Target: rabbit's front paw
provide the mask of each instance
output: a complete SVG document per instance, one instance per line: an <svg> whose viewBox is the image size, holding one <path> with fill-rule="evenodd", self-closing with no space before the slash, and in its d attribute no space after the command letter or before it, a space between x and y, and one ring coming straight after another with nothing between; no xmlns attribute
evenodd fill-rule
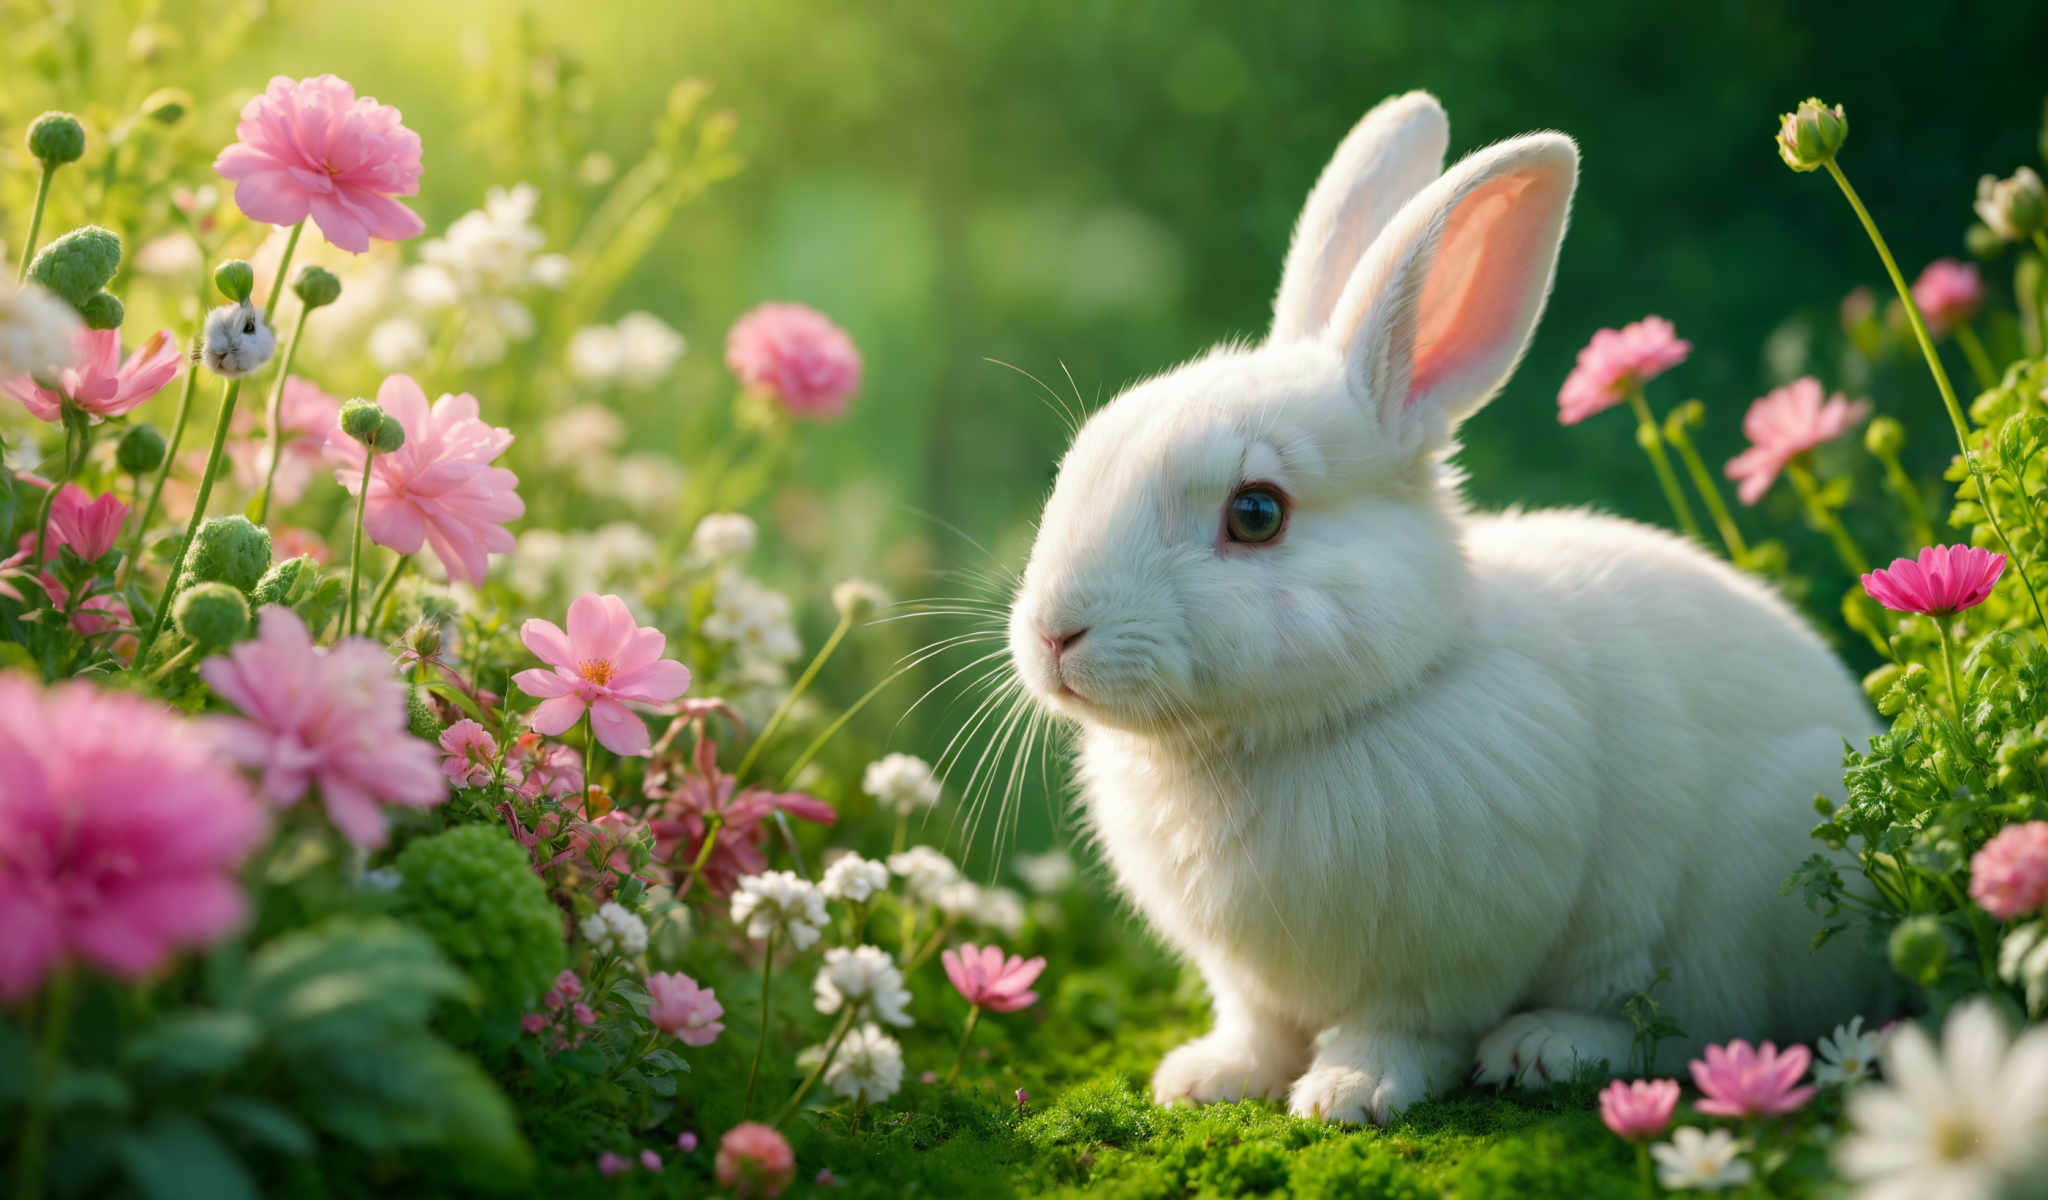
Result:
<svg viewBox="0 0 2048 1200"><path fill-rule="evenodd" d="M1632 1038L1629 1028L1621 1021L1561 1010L1538 1010L1514 1015L1482 1040L1477 1051L1476 1083L1498 1085L1510 1083L1535 1090L1570 1081L1583 1071L1604 1062L1613 1070L1626 1064Z"/></svg>
<svg viewBox="0 0 2048 1200"><path fill-rule="evenodd" d="M1316 1065L1294 1083L1288 1102L1292 1114L1340 1123L1384 1125L1410 1105L1425 1097L1427 1089L1421 1078L1406 1078L1398 1071L1377 1078L1357 1068L1335 1065Z"/></svg>
<svg viewBox="0 0 2048 1200"><path fill-rule="evenodd" d="M1155 1102L1164 1105L1187 1101L1199 1104L1255 1098L1278 1099L1284 1092L1294 1064L1272 1048L1259 1045L1252 1039L1211 1034L1184 1044L1167 1054L1156 1070L1151 1083Z"/></svg>

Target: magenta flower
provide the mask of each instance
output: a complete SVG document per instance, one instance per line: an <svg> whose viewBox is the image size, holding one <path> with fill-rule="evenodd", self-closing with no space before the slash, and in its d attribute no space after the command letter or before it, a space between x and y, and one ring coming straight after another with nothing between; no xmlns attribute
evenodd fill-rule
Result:
<svg viewBox="0 0 2048 1200"><path fill-rule="evenodd" d="M183 351L168 330L160 330L123 361L118 330L81 330L76 336L76 365L60 369L56 374L57 392L44 389L26 375L0 383L0 390L23 404L32 415L44 421L58 421L64 399L96 418L123 416L154 396L175 376L183 360Z"/></svg>
<svg viewBox="0 0 2048 1200"><path fill-rule="evenodd" d="M677 1146L683 1153L693 1153L699 1146L699 1136L693 1131L683 1131L678 1135Z"/></svg>
<svg viewBox="0 0 2048 1200"><path fill-rule="evenodd" d="M654 1025L690 1046L700 1047L711 1044L723 1031L722 1018L724 1011L711 988L701 988L694 980L679 972L649 974L646 981L651 1000L648 1017Z"/></svg>
<svg viewBox="0 0 2048 1200"><path fill-rule="evenodd" d="M1559 423L1570 426L1626 401L1632 392L1688 357L1692 343L1678 338L1671 322L1658 316L1649 316L1618 329L1600 328L1578 355L1576 365L1559 392Z"/></svg>
<svg viewBox="0 0 2048 1200"><path fill-rule="evenodd" d="M1921 311L1932 335L1939 337L1974 317L1982 301L1983 286L1977 266L1942 257L1929 264L1910 288L1913 302Z"/></svg>
<svg viewBox="0 0 2048 1200"><path fill-rule="evenodd" d="M1599 1093L1599 1107L1603 1121L1612 1132L1625 1139L1643 1141L1656 1137L1667 1128L1680 1096L1680 1085L1674 1080L1639 1080L1625 1083L1617 1078Z"/></svg>
<svg viewBox="0 0 2048 1200"><path fill-rule="evenodd" d="M850 398L861 386L863 368L862 357L847 333L818 311L798 303L767 303L744 314L729 330L726 343L726 363L744 385L773 395L792 415L821 419L843 416Z"/></svg>
<svg viewBox="0 0 2048 1200"><path fill-rule="evenodd" d="M425 809L443 802L449 793L432 745L408 733L406 695L384 650L368 639L348 638L329 650L316 646L298 614L280 606L267 606L260 611L258 636L200 664L199 673L215 692L245 715L211 718L229 757L260 772L259 791L279 807L290 806L316 785L330 820L355 845L375 849L388 837L382 804Z"/></svg>
<svg viewBox="0 0 2048 1200"><path fill-rule="evenodd" d="M658 1153L650 1148L642 1150L639 1156L640 1165L647 1171L658 1173L663 1169L663 1162Z"/></svg>
<svg viewBox="0 0 2048 1200"><path fill-rule="evenodd" d="M115 548L130 508L111 492L93 499L78 484L66 483L52 500L44 547L45 561L56 558L59 548L67 546L81 559L90 563ZM36 539L33 531L22 534L18 549L32 556Z"/></svg>
<svg viewBox="0 0 2048 1200"><path fill-rule="evenodd" d="M440 736L439 744L444 753L442 769L452 784L459 787L483 787L491 781L498 748L494 738L475 720L465 718L450 725Z"/></svg>
<svg viewBox="0 0 2048 1200"><path fill-rule="evenodd" d="M547 1019L543 1014L535 1012L525 1014L521 1017L520 1024L523 1030L529 1034L538 1034L544 1031L547 1026Z"/></svg>
<svg viewBox="0 0 2048 1200"><path fill-rule="evenodd" d="M542 735L555 736L568 730L588 711L597 740L618 755L645 756L651 743L644 723L625 703L663 704L678 697L690 685L691 673L682 663L661 657L666 638L658 629L638 626L623 600L615 595L587 593L570 604L567 632L545 619L528 619L521 628L521 640L552 670L530 669L519 672L513 681L523 693L543 700L532 714L531 728Z"/></svg>
<svg viewBox="0 0 2048 1200"><path fill-rule="evenodd" d="M1035 1003L1038 994L1028 989L1047 964L1042 956L1027 960L1013 955L1006 959L1003 950L992 945L978 949L971 943L941 953L945 971L954 988L974 1006L1004 1013L1018 1011Z"/></svg>
<svg viewBox="0 0 2048 1200"><path fill-rule="evenodd" d="M366 97L358 98L350 84L330 74L297 81L279 75L242 109L236 131L239 140L218 154L214 166L221 176L236 182L235 202L250 219L285 227L310 217L329 242L341 249L359 253L368 249L371 237L393 241L408 239L423 231L422 219L392 197L416 195L422 170L420 138L403 125L400 110Z"/></svg>
<svg viewBox="0 0 2048 1200"><path fill-rule="evenodd" d="M1780 1053L1769 1040L1756 1048L1739 1038L1721 1046L1707 1046L1704 1060L1693 1060L1689 1065L1693 1080L1705 1097L1696 1107L1703 1114L1741 1118L1780 1115L1800 1108L1815 1094L1815 1086L1795 1087L1810 1063L1810 1052L1804 1045L1793 1045Z"/></svg>
<svg viewBox="0 0 2048 1200"><path fill-rule="evenodd" d="M1839 436L1870 412L1867 402L1850 402L1838 394L1823 401L1823 389L1817 380L1807 376L1779 388L1753 402L1744 419L1743 430L1753 445L1726 464L1726 477L1739 482L1738 495L1744 504L1757 504L1782 469L1796 457Z"/></svg>
<svg viewBox="0 0 2048 1200"><path fill-rule="evenodd" d="M135 979L159 969L176 949L215 942L241 922L246 905L235 871L264 834L265 814L240 776L219 761L209 737L156 702L74 681L43 690L15 672L0 677L0 830L0 999L16 1000L32 992L61 960L77 959L122 978Z"/></svg>
<svg viewBox="0 0 2048 1200"><path fill-rule="evenodd" d="M1992 838L1972 857L1969 893L1985 911L2000 920L2011 920L2048 905L2048 823L2039 820L2008 826Z"/></svg>
<svg viewBox="0 0 2048 1200"><path fill-rule="evenodd" d="M1861 584L1869 596L1890 610L1944 616L1976 607L1988 597L2007 563L2004 555L1975 547L1957 545L1925 547L1915 560L1896 558L1889 567L1862 575Z"/></svg>
<svg viewBox="0 0 2048 1200"><path fill-rule="evenodd" d="M674 785L662 780L648 783L647 794L663 801L657 814L647 823L655 838L655 858L668 864L679 885L700 854L712 814L719 816L719 832L701 872L704 885L713 896L729 896L741 877L762 872L768 863L762 848L769 834L762 823L778 809L800 819L831 825L837 818L834 808L803 793L775 793L755 786L738 792L736 778L718 769L715 743L707 737L698 737L694 770L683 771Z"/></svg>
<svg viewBox="0 0 2048 1200"><path fill-rule="evenodd" d="M610 1150L601 1153L597 1162L597 1167L603 1177L609 1178L631 1169L632 1161Z"/></svg>
<svg viewBox="0 0 2048 1200"><path fill-rule="evenodd" d="M758 1122L743 1122L727 1131L721 1140L715 1160L716 1179L721 1186L746 1197L772 1197L780 1194L793 1181L795 1170L794 1154L785 1138L772 1127Z"/></svg>
<svg viewBox="0 0 2048 1200"><path fill-rule="evenodd" d="M472 394L442 395L429 409L424 393L415 381L403 374L389 376L379 388L376 402L404 428L405 442L398 450L376 456L372 465L363 527L374 542L406 555L428 544L451 576L481 586L487 570L487 552L510 552L516 543L502 523L523 516L525 506L515 491L519 480L512 471L488 465L514 441L509 430L490 426L478 418L478 402ZM334 476L354 497L361 489L365 448L340 429L338 411L324 446L329 461L339 464Z"/></svg>

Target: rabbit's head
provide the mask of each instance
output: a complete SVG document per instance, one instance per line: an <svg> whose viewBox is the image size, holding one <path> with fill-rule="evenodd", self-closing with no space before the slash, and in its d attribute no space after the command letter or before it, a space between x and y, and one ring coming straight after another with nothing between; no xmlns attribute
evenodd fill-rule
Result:
<svg viewBox="0 0 2048 1200"><path fill-rule="evenodd" d="M1419 676L1459 635L1468 587L1456 526L1456 500L1439 476L1455 427L1500 388L1526 345L1549 291L1576 177L1577 150L1563 134L1534 133L1484 148L1442 173L1448 123L1433 97L1417 92L1381 103L1348 135L1310 194L1290 244L1269 338L1257 346L1226 346L1125 392L1090 418L1065 456L1010 616L1009 649L1023 681L1046 706L1085 723L1160 734L1194 726L1257 728L1295 724L1368 701Z"/></svg>

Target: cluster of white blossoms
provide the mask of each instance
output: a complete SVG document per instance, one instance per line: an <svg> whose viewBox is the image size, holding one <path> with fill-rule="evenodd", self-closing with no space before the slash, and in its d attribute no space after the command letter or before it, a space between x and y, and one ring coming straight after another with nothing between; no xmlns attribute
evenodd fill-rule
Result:
<svg viewBox="0 0 2048 1200"><path fill-rule="evenodd" d="M891 855L887 861L891 872L904 879L912 896L927 902L933 902L940 892L962 879L958 866L943 853L928 845L915 845L902 852Z"/></svg>
<svg viewBox="0 0 2048 1200"><path fill-rule="evenodd" d="M906 889L912 898L931 905L949 920L977 924L1013 937L1021 931L1027 917L1022 897L1010 888L984 886L965 878L952 860L931 846L917 845L888 857L889 870L906 881Z"/></svg>
<svg viewBox="0 0 2048 1200"><path fill-rule="evenodd" d="M732 567L719 571L713 588L713 607L702 623L702 632L708 639L730 646L741 663L786 665L800 656L803 648L794 625L792 605L787 596Z"/></svg>
<svg viewBox="0 0 2048 1200"><path fill-rule="evenodd" d="M597 459L596 469L606 469L606 462L624 441L626 431L624 423L616 413L601 404L583 403L566 408L550 418L542 427L541 439L549 448L553 459L585 469L583 465Z"/></svg>
<svg viewBox="0 0 2048 1200"><path fill-rule="evenodd" d="M824 962L814 980L815 1008L822 1014L836 1013L845 1005L864 1006L867 1012L882 1022L897 1026L908 1026L912 1021L906 1010L911 995L893 958L879 947L863 945L855 948L834 947L825 951Z"/></svg>
<svg viewBox="0 0 2048 1200"><path fill-rule="evenodd" d="M567 367L574 378L587 383L616 383L639 389L658 383L672 372L688 348L682 335L653 314L638 311L626 314L614 325L586 326L572 334L566 350Z"/></svg>
<svg viewBox="0 0 2048 1200"><path fill-rule="evenodd" d="M411 312L443 313L456 331L453 357L465 366L487 366L502 360L512 344L530 339L536 323L522 296L532 288L559 289L567 283L573 267L565 255L542 253L547 236L533 221L540 195L533 185L522 183L509 189L490 188L483 207L458 217L441 236L420 243L421 264L404 271L400 288ZM432 340L412 315L390 317L370 333L371 356L387 369L408 366L423 358Z"/></svg>
<svg viewBox="0 0 2048 1200"><path fill-rule="evenodd" d="M879 1102L888 1099L900 1090L904 1068L900 1044L874 1023L867 1023L849 1031L823 1077L824 1084L840 1097L861 1102ZM798 1066L805 1070L815 1069L824 1058L827 1047L821 1044L809 1047L798 1056Z"/></svg>
<svg viewBox="0 0 2048 1200"><path fill-rule="evenodd" d="M1072 884L1077 874L1073 860L1065 851L1055 848L1040 854L1017 856L1013 863L1014 872L1034 891L1046 896L1062 892Z"/></svg>
<svg viewBox="0 0 2048 1200"><path fill-rule="evenodd" d="M779 933L797 950L806 950L817 942L828 920L824 895L819 887L791 871L772 871L740 878L731 901L731 919L753 939L762 940Z"/></svg>
<svg viewBox="0 0 2048 1200"><path fill-rule="evenodd" d="M629 591L644 577L658 555L659 546L640 524L629 521L610 522L594 530L564 533L540 527L520 533L505 576L514 590L538 603L571 597L591 591Z"/></svg>
<svg viewBox="0 0 2048 1200"><path fill-rule="evenodd" d="M864 903L873 895L887 889L890 876L886 864L848 853L831 862L823 874L820 886L828 899L857 904Z"/></svg>
<svg viewBox="0 0 2048 1200"><path fill-rule="evenodd" d="M600 952L613 951L628 955L638 954L646 949L648 942L648 931L642 919L616 902L608 902L600 907L596 913L583 919L578 926L582 936Z"/></svg>
<svg viewBox="0 0 2048 1200"><path fill-rule="evenodd" d="M941 799L942 789L930 766L923 759L904 753L892 753L867 765L863 777L863 790L878 801L881 807L902 818L917 810L933 808Z"/></svg>
<svg viewBox="0 0 2048 1200"><path fill-rule="evenodd" d="M83 324L73 309L46 289L33 283L17 287L0 279L0 379L10 379L23 375L48 375L75 362L75 337Z"/></svg>
<svg viewBox="0 0 2048 1200"><path fill-rule="evenodd" d="M691 553L699 562L709 565L725 565L743 560L753 552L758 540L758 530L754 521L741 513L711 513L702 518L692 533Z"/></svg>

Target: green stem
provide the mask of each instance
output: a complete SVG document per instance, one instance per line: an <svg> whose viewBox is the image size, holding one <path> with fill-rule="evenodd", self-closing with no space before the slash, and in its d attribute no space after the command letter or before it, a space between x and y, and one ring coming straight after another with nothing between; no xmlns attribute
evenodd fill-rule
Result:
<svg viewBox="0 0 2048 1200"><path fill-rule="evenodd" d="M184 647L149 673L147 677L149 682L156 682L166 677L189 660L198 650L197 642Z"/></svg>
<svg viewBox="0 0 2048 1200"><path fill-rule="evenodd" d="M270 294L265 306L266 323L273 317L279 298L286 285L290 265L307 219L303 218L293 226L281 256Z"/></svg>
<svg viewBox="0 0 2048 1200"><path fill-rule="evenodd" d="M761 996L761 1019L757 1045L750 1069L742 1110L743 1119L750 1114L761 1060L768 1032L770 1015L770 991L773 955L775 950L778 931L772 927L765 941Z"/></svg>
<svg viewBox="0 0 2048 1200"><path fill-rule="evenodd" d="M1635 1144L1639 1184L1642 1195L1648 1200L1654 1200L1657 1194L1654 1181L1652 1162L1647 1142L1638 1139Z"/></svg>
<svg viewBox="0 0 2048 1200"><path fill-rule="evenodd" d="M853 617L850 613L842 616L828 638L775 710L733 773L735 779L743 783L749 770L793 707L795 703L815 678L850 629Z"/></svg>
<svg viewBox="0 0 2048 1200"><path fill-rule="evenodd" d="M1822 502L1817 483L1809 470L1799 461L1786 464L1785 472L1792 480L1801 497L1812 525L1829 536L1840 559L1851 572L1859 577L1871 571L1868 562L1853 538L1842 524L1837 513Z"/></svg>
<svg viewBox="0 0 2048 1200"><path fill-rule="evenodd" d="M399 555L387 572L376 590L366 611L367 619L364 632L374 638L382 625L386 606L396 583L411 560L410 555Z"/></svg>
<svg viewBox="0 0 2048 1200"><path fill-rule="evenodd" d="M770 1123L771 1127L778 1127L796 1111L807 1094L830 1067L850 1030L859 1007L859 1003L849 1002L845 1006L832 1034L828 1040L824 1056L808 1074L799 1087Z"/></svg>
<svg viewBox="0 0 2048 1200"><path fill-rule="evenodd" d="M1830 158L1825 165L1867 232L1896 290L1923 355L1934 378L1957 437L1960 450L1977 489L1978 498L1997 537L2016 570L2043 627L2048 627L2048 612L2034 586L2023 561L2005 533L1993 503L1991 491L1970 444L1968 427L1955 391L1937 355L1923 317L1884 238L1860 198L1836 162ZM2044 254L2048 254L2048 240L2044 240Z"/></svg>
<svg viewBox="0 0 2048 1200"><path fill-rule="evenodd" d="M199 364L195 359L188 369L170 435L166 445L165 454L135 528L132 552L122 566L124 580L139 560L147 527L152 519L168 477L173 469L186 426L196 386Z"/></svg>
<svg viewBox="0 0 2048 1200"><path fill-rule="evenodd" d="M1904 470L1897 455L1879 455L1884 471L1886 486L1906 509L1915 542L1922 545L1934 544L1935 534L1918 486Z"/></svg>
<svg viewBox="0 0 2048 1200"><path fill-rule="evenodd" d="M38 1200L44 1181L44 1164L51 1113L49 1101L73 1014L74 971L67 965L58 968L45 995L42 1038L38 1046L35 1071L17 1150L14 1193L18 1200Z"/></svg>
<svg viewBox="0 0 2048 1200"><path fill-rule="evenodd" d="M1969 322L1958 322L1953 331L1956 339L1971 367L1981 390L1988 390L1996 384L1997 378L1996 370L1982 342Z"/></svg>
<svg viewBox="0 0 2048 1200"><path fill-rule="evenodd" d="M793 786L796 777L816 756L847 724L850 720L891 683L895 682L896 676L892 674L873 686L821 731L804 749L784 774L782 786L785 790Z"/></svg>
<svg viewBox="0 0 2048 1200"><path fill-rule="evenodd" d="M1952 643L1952 636L1948 627L1950 614L1932 614L1940 640L1943 663L1948 682L1959 734L1963 732L1966 699L1955 664Z"/></svg>
<svg viewBox="0 0 2048 1200"><path fill-rule="evenodd" d="M27 237L19 257L17 285L24 280L36 248L47 199L55 169L53 165L45 164L35 195Z"/></svg>
<svg viewBox="0 0 2048 1200"><path fill-rule="evenodd" d="M363 528L371 470L375 455L375 446L364 445L365 459L353 526L351 560L342 636L354 636L358 603L359 580L363 554L362 549Z"/></svg>
<svg viewBox="0 0 2048 1200"><path fill-rule="evenodd" d="M131 668L139 671L145 667L151 649L165 623L184 563L198 529L204 519L213 484L217 474L240 386L239 378L226 381L220 409L209 454L183 540L176 551L148 631L142 638Z"/></svg>
<svg viewBox="0 0 2048 1200"><path fill-rule="evenodd" d="M1703 499L1733 561L1739 564L1748 557L1747 547L1714 479L1701 458L1688 433L1679 421L1672 421L1668 439L1675 448Z"/></svg>
<svg viewBox="0 0 2048 1200"><path fill-rule="evenodd" d="M704 839L687 875L676 890L675 895L678 902L686 901L691 889L701 874L713 851L723 822L720 814L713 812L707 818L707 827Z"/></svg>
<svg viewBox="0 0 2048 1200"><path fill-rule="evenodd" d="M1630 390L1629 401L1638 419L1638 442L1649 456L1668 501L1683 531L1697 541L1705 541L1701 531L1670 464L1657 423L1640 388Z"/></svg>
<svg viewBox="0 0 2048 1200"><path fill-rule="evenodd" d="M74 445L77 439L68 398L63 401L64 453L62 474L51 482L46 489L38 514L32 568L40 572L45 559L48 525L57 495L68 482L75 468Z"/></svg>
<svg viewBox="0 0 2048 1200"><path fill-rule="evenodd" d="M590 790L595 782L593 775L594 750L596 742L594 730L594 717L587 708L584 721L586 734L582 760L583 800L587 806Z"/></svg>
<svg viewBox="0 0 2048 1200"><path fill-rule="evenodd" d="M957 923L957 918L943 915L939 924L927 940L902 967L903 973L907 975L927 961L938 951L944 940L952 931Z"/></svg>
<svg viewBox="0 0 2048 1200"><path fill-rule="evenodd" d="M297 348L311 310L303 304L291 335L285 344L280 365L274 381L268 408L268 463L262 488L257 500L258 506L255 522L260 525L266 524L282 442L280 423L283 395Z"/></svg>
<svg viewBox="0 0 2048 1200"><path fill-rule="evenodd" d="M977 1026L982 1009L979 1005L972 1005L970 1010L960 1042L950 1068L944 1080L945 1084L950 1085L954 1083L962 1066L969 1044Z"/></svg>

